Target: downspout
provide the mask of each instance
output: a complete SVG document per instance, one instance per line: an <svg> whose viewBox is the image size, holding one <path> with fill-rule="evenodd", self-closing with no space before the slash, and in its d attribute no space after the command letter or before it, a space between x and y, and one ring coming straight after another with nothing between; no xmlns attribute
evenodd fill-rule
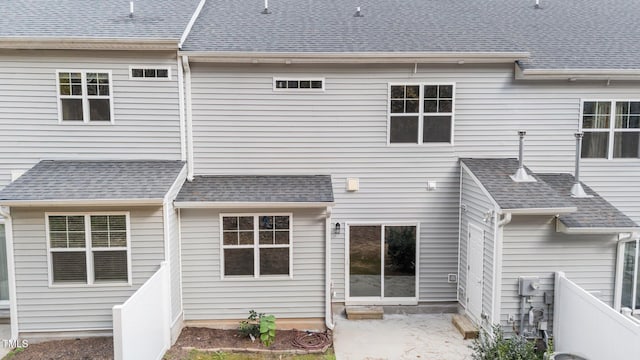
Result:
<svg viewBox="0 0 640 360"><path fill-rule="evenodd" d="M331 219L332 207L326 207L325 232L325 324L328 330L333 330L335 326L333 319L332 305L333 291L333 283L331 279L331 270L332 266L331 249L332 236L331 227Z"/></svg>
<svg viewBox="0 0 640 360"><path fill-rule="evenodd" d="M178 56L177 59L177 72L178 84L179 106L179 125L180 137L181 161L187 161L186 146L186 140L185 109L185 102L183 68L182 61L182 57Z"/></svg>
<svg viewBox="0 0 640 360"><path fill-rule="evenodd" d="M182 64L184 72L185 101L186 127L186 139L187 161L187 181L193 181L194 174L193 135L192 108L191 78L191 73L188 56L182 56Z"/></svg>
<svg viewBox="0 0 640 360"><path fill-rule="evenodd" d="M512 213L508 212L501 215L498 208L496 206L494 213L494 252L495 250L494 259L494 292L492 304L493 307L492 312L492 324L500 323L502 307L502 286L503 258L503 228L512 221Z"/></svg>
<svg viewBox="0 0 640 360"><path fill-rule="evenodd" d="M12 218L10 212L10 208L0 206L0 216L4 217L5 219L6 248L8 277L9 293L10 318L11 340L17 340L19 335L18 320L17 303L16 299L17 293L16 289L15 268L13 240Z"/></svg>

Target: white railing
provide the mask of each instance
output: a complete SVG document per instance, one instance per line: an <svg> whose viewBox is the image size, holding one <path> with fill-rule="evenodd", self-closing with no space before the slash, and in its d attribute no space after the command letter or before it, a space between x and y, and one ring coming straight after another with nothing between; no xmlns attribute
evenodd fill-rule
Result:
<svg viewBox="0 0 640 360"><path fill-rule="evenodd" d="M621 314L565 277L564 272L557 272L555 282L554 321L553 327L554 345L554 351L561 353L570 353L581 356L590 360L640 360L640 324Z"/></svg>
<svg viewBox="0 0 640 360"><path fill-rule="evenodd" d="M170 309L169 298L170 284L168 267L164 261L157 272L150 278L128 299L122 304L113 307L113 328L114 356L115 360L156 360L161 359L170 346Z"/></svg>

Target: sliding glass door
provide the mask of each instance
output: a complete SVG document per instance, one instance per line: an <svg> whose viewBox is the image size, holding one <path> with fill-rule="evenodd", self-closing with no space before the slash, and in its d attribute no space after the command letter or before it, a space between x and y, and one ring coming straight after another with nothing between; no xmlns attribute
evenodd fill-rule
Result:
<svg viewBox="0 0 640 360"><path fill-rule="evenodd" d="M417 263L417 225L386 225L348 225L348 297L352 300L360 302L381 303L400 303L417 301L416 287L417 281L416 273Z"/></svg>

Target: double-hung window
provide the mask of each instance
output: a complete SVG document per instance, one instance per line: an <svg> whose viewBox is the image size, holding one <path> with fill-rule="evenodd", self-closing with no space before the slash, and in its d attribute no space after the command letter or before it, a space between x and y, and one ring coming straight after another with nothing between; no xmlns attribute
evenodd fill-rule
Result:
<svg viewBox="0 0 640 360"><path fill-rule="evenodd" d="M50 283L54 285L67 284L99 284L103 283L130 284L130 271L128 215L121 213L97 213L93 214L47 214L47 237L49 253L49 271Z"/></svg>
<svg viewBox="0 0 640 360"><path fill-rule="evenodd" d="M640 101L583 101L581 128L584 134L581 156L583 158L600 158L604 159L623 158L640 158Z"/></svg>
<svg viewBox="0 0 640 360"><path fill-rule="evenodd" d="M292 218L290 214L282 214L236 215L230 214L221 216L222 230L222 243L223 261L222 272L223 276L244 276L257 278L268 276L291 276L292 249L291 245L292 233L291 222Z"/></svg>
<svg viewBox="0 0 640 360"><path fill-rule="evenodd" d="M113 109L111 75L109 71L57 71L59 119L62 122L81 122L104 123L113 121Z"/></svg>
<svg viewBox="0 0 640 360"><path fill-rule="evenodd" d="M403 85L391 85L389 95L389 143L409 143L413 144L432 143L452 143L453 131L454 96L454 84L425 84Z"/></svg>

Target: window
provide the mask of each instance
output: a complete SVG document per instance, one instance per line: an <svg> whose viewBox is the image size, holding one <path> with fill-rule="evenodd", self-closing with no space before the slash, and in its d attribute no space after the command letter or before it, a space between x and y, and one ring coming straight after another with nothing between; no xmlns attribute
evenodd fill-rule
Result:
<svg viewBox="0 0 640 360"><path fill-rule="evenodd" d="M153 67L140 67L134 66L136 67L130 67L130 79L170 79L170 72L168 67L157 68Z"/></svg>
<svg viewBox="0 0 640 360"><path fill-rule="evenodd" d="M112 122L112 95L110 77L110 72L104 72L58 71L57 75L58 85L58 95L59 117L60 121L69 122Z"/></svg>
<svg viewBox="0 0 640 360"><path fill-rule="evenodd" d="M454 84L428 84L424 85L390 85L389 113L389 143L409 143L413 144L430 143L452 143L454 96Z"/></svg>
<svg viewBox="0 0 640 360"><path fill-rule="evenodd" d="M50 284L68 284L130 283L130 278L128 228L128 216L124 214L47 214L47 238L49 250L50 270Z"/></svg>
<svg viewBox="0 0 640 360"><path fill-rule="evenodd" d="M274 90L284 90L307 91L312 91L316 90L319 91L324 90L324 80L319 78L292 79L274 78Z"/></svg>
<svg viewBox="0 0 640 360"><path fill-rule="evenodd" d="M584 101L582 112L582 130L584 134L581 156L583 158L603 158L607 159L618 158L640 158L640 101Z"/></svg>
<svg viewBox="0 0 640 360"><path fill-rule="evenodd" d="M265 276L282 275L291 276L291 214L266 214L264 215L225 215L221 217L222 229L223 276L251 276L256 278Z"/></svg>
<svg viewBox="0 0 640 360"><path fill-rule="evenodd" d="M621 307L631 308L635 314L640 313L640 287L639 283L640 277L640 268L638 263L640 250L639 241L637 240L624 243L622 254L623 259L622 272L621 295Z"/></svg>

